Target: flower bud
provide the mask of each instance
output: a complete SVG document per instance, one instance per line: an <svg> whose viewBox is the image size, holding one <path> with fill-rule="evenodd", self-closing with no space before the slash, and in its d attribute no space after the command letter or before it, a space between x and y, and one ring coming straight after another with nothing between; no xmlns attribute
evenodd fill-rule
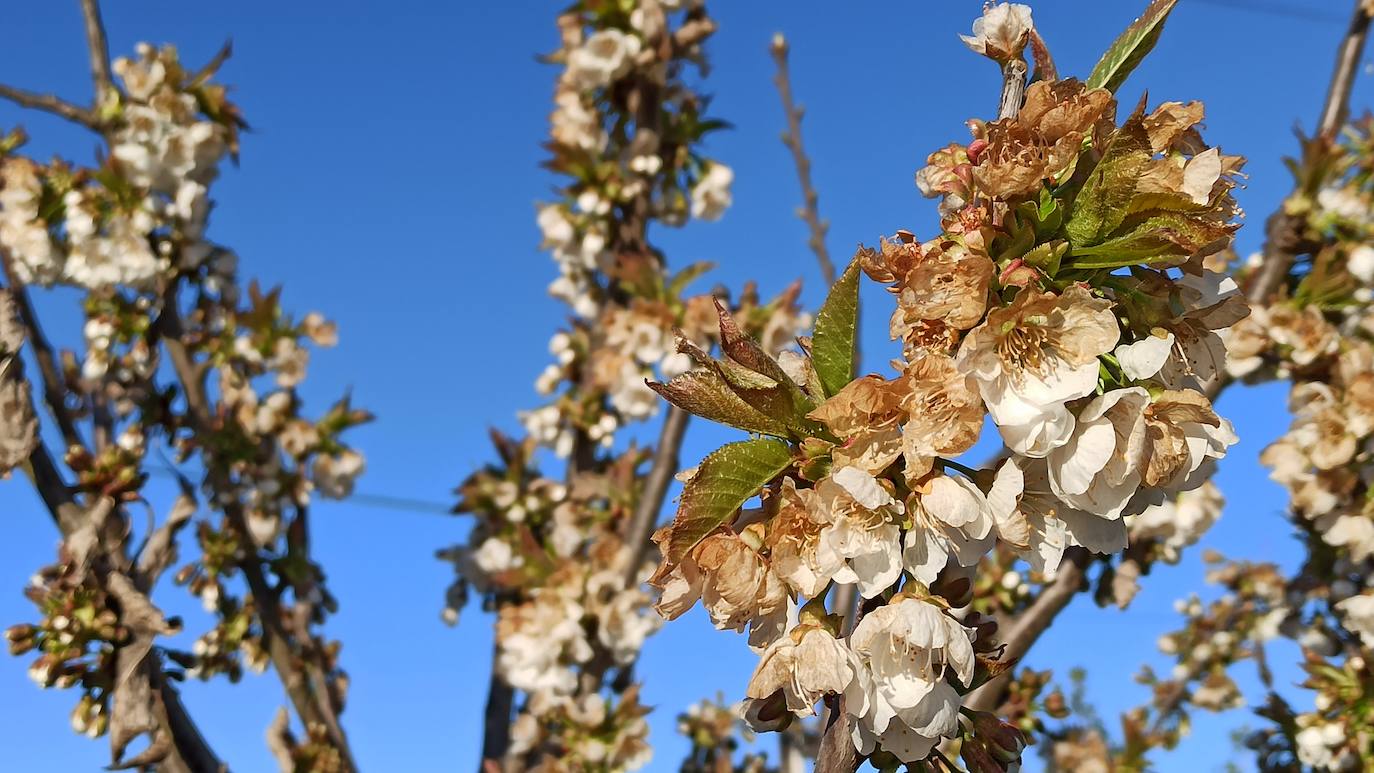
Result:
<svg viewBox="0 0 1374 773"><path fill-rule="evenodd" d="M1019 760L1026 745L1026 738L1018 728L1001 720L994 714L982 711L973 713L973 725L976 738L986 745L988 752L997 760L1003 763L1010 763Z"/></svg>
<svg viewBox="0 0 1374 773"><path fill-rule="evenodd" d="M985 744L977 738L968 738L963 743L960 751L960 755L967 767L969 773L1006 773L1007 768L996 759Z"/></svg>
<svg viewBox="0 0 1374 773"><path fill-rule="evenodd" d="M784 730L791 722L793 716L791 712L787 710L785 696L781 689L765 698L746 700L746 704L744 718L749 727L756 732L774 732Z"/></svg>
<svg viewBox="0 0 1374 773"><path fill-rule="evenodd" d="M1045 711L1053 718L1058 719L1062 719L1068 716L1069 710L1065 699L1062 693L1056 689L1045 698L1044 705Z"/></svg>
<svg viewBox="0 0 1374 773"><path fill-rule="evenodd" d="M942 572L930 589L931 593L944 599L954 608L965 606L972 600L973 586L971 578L956 573Z"/></svg>

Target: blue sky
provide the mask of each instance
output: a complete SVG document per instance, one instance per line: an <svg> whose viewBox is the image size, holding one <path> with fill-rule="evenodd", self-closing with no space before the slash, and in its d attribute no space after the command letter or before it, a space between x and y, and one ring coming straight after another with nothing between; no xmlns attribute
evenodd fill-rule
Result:
<svg viewBox="0 0 1374 773"><path fill-rule="evenodd" d="M244 138L241 169L229 169L216 188L211 237L238 250L244 276L283 284L290 309L322 311L340 323L341 346L315 356L304 397L320 408L346 387L380 419L352 436L369 458L360 491L448 503L452 487L489 456L487 426L516 429L515 411L536 404L532 381L546 362L545 343L566 312L544 294L555 268L539 249L533 206L556 182L538 166L555 71L535 58L554 47L556 2L273 2L201 3L125 0L106 9L112 50L124 54L139 40L175 43L194 66L232 37L236 54L223 71L254 130ZM758 279L766 293L802 276L813 309L824 292L794 209L800 199L789 155L777 138L783 119L772 87L768 40L779 29L791 40L794 90L808 109L804 130L833 252L841 262L857 244L904 227L927 236L935 226L934 205L918 195L911 177L929 151L967 136L963 121L995 111L999 75L957 41L981 6L978 1L829 3L759 1L713 4L722 29L710 42L712 112L735 126L712 137L707 151L736 169L735 206L722 221L655 235L675 266L707 258L720 265L705 283ZM432 558L435 549L461 540L468 526L462 518L344 503L316 507L315 549L343 606L327 630L340 640L353 687L345 717L360 764L372 770L448 770L476 763L491 636L490 618L470 608L457 629L442 626L438 614L452 570ZM1204 100L1209 139L1250 159L1248 185L1238 196L1250 215L1238 245L1243 253L1258 247L1263 218L1290 186L1279 158L1294 151L1293 127L1313 124L1348 4L1310 3L1298 18L1267 12L1278 4L1186 1L1174 15L1158 49L1126 86L1121 100L1132 103L1146 84L1154 100ZM1204 586L1198 547L1177 567L1157 567L1129 612L1103 611L1081 598L1028 657L1036 668L1086 667L1092 697L1113 728L1117 712L1148 697L1130 678L1143 661L1167 668L1153 641L1177 622L1172 600ZM1230 554L1293 563L1298 551L1282 519L1283 491L1266 479L1255 455L1285 427L1283 387L1229 393L1221 403L1242 436L1218 478L1229 506L1203 544ZM675 769L685 745L673 730L675 713L705 695L739 698L754 661L740 636L716 632L697 612L664 628L643 653L657 770ZM75 694L38 690L25 676L29 658L0 657L0 742L11 770L94 770L107 763L107 745L75 737L66 725ZM84 101L89 88L77 3L45 1L8 15L0 81ZM238 685L189 683L185 698L212 744L236 771L273 770L262 733L283 696L274 676L248 676ZM0 625L33 619L21 591L31 572L51 558L57 535L22 476L0 484ZM1084 74L1142 3L1043 0L1032 7L1063 74ZM1251 718L1239 711L1196 720L1194 736L1162 768L1217 769L1233 756L1227 732ZM93 139L55 120L0 104L0 128L23 122L33 136L32 152L90 161ZM897 350L885 338L886 297L869 285L863 349L875 371ZM74 294L57 292L40 299L53 338L70 346L78 339ZM683 459L696 460L731 435L698 422L691 427ZM200 632L208 621L176 588L163 587L156 599ZM1356 111L1371 103L1367 77L1356 85ZM1296 653L1279 649L1271 662L1289 665Z"/></svg>

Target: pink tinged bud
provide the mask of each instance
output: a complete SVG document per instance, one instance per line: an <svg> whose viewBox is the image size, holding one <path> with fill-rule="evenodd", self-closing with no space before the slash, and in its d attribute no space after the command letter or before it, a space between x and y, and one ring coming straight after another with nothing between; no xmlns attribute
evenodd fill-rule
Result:
<svg viewBox="0 0 1374 773"><path fill-rule="evenodd" d="M1024 287L1032 285L1038 279L1038 271L1027 263L1021 258L1017 258L1009 263L999 276L1000 285Z"/></svg>
<svg viewBox="0 0 1374 773"><path fill-rule="evenodd" d="M966 153L970 161L973 165L977 165L982 154L989 145L988 141L980 138L971 142L967 148Z"/></svg>

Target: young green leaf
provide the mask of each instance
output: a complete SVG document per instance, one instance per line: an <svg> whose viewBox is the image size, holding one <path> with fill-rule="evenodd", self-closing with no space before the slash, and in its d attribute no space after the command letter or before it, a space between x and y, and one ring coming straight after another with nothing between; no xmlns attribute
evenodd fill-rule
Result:
<svg viewBox="0 0 1374 773"><path fill-rule="evenodd" d="M1111 136L1098 163L1093 169L1073 204L1064 229L1074 247L1085 247L1101 243L1122 223L1128 212L1129 205L1135 194L1138 180L1151 158L1149 139L1139 117L1133 117Z"/></svg>
<svg viewBox="0 0 1374 773"><path fill-rule="evenodd" d="M677 512L666 539L660 543L666 566L677 564L704 538L714 530L729 523L741 506L792 463L792 454L786 442L767 438L754 439L727 444L706 457L695 474L685 485Z"/></svg>
<svg viewBox="0 0 1374 773"><path fill-rule="evenodd" d="M673 405L705 419L750 432L786 438L792 435L786 424L763 413L737 395L714 369L704 368L682 374L665 383L648 382L648 386Z"/></svg>
<svg viewBox="0 0 1374 773"><path fill-rule="evenodd" d="M702 261L691 264L673 276L667 286L667 294L669 298L676 299L689 284L707 272L714 268L714 264L707 261Z"/></svg>
<svg viewBox="0 0 1374 773"><path fill-rule="evenodd" d="M1114 93L1155 45L1161 33L1166 19L1179 0L1153 0L1146 9L1113 43L1094 68L1087 81L1088 88L1106 88Z"/></svg>
<svg viewBox="0 0 1374 773"><path fill-rule="evenodd" d="M854 378L857 335L858 292L860 268L857 259L851 262L842 275L832 287L828 296L818 312L812 342L812 360L827 397L834 395Z"/></svg>

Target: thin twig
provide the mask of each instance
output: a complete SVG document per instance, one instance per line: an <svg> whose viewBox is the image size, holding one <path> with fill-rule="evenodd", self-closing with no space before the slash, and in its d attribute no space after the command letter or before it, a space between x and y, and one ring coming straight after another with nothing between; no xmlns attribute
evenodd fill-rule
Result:
<svg viewBox="0 0 1374 773"><path fill-rule="evenodd" d="M94 88L94 100L95 110L99 111L105 104L114 88L111 74L108 43L99 7L98 0L80 0L89 52L90 67Z"/></svg>
<svg viewBox="0 0 1374 773"><path fill-rule="evenodd" d="M1009 60L1002 65L1003 81L999 102L998 119L1014 118L1018 114L1024 100L1026 86L1027 66L1026 62L1018 56Z"/></svg>
<svg viewBox="0 0 1374 773"><path fill-rule="evenodd" d="M102 127L94 112L66 101L54 95L37 93L6 85L0 84L0 97L24 107L48 112L96 131L100 131Z"/></svg>
<svg viewBox="0 0 1374 773"><path fill-rule="evenodd" d="M781 100L788 128L781 137L783 143L791 152L803 196L803 205L796 212L809 228L808 245L816 256L827 287L835 282L835 269L825 242L829 223L820 217L818 205L818 195L811 178L811 162L806 154L802 140L801 123L805 109L795 104L791 88L788 60L789 48L787 41L781 33L776 33L770 48L777 70L773 80Z"/></svg>

